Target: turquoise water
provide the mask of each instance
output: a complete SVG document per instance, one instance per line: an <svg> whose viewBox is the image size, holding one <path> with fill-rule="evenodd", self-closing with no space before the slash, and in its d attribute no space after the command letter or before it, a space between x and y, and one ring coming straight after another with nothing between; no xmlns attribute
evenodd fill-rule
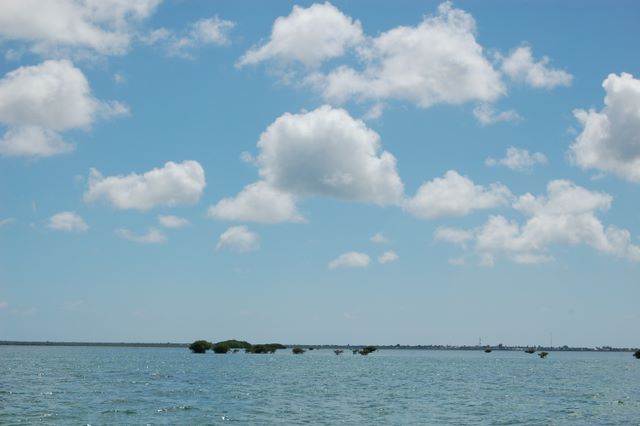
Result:
<svg viewBox="0 0 640 426"><path fill-rule="evenodd" d="M441 425L489 424L502 425L640 425L640 362L627 353L586 353L552 352L546 360L520 352L414 351L386 350L366 357L349 353L337 356L330 350L317 350L297 356L285 349L272 355L230 354L192 354L186 349L59 347L0 347L0 425L27 424L214 424L230 422L240 424L414 424Z"/></svg>

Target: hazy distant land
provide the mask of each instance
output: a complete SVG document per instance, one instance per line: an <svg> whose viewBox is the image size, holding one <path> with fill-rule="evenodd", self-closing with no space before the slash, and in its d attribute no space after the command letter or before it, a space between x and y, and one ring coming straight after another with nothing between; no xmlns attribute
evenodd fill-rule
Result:
<svg viewBox="0 0 640 426"><path fill-rule="evenodd" d="M522 351L528 348L534 348L541 351L565 351L588 352L633 352L640 348L612 347L608 346L586 347L554 346L523 345L509 346L500 344L496 345L397 345L377 345L378 349L387 350L391 349L400 350L458 350L477 351L489 348L495 351ZM130 347L134 348L138 347L143 348L188 348L191 343L174 343L170 342L164 343L122 342L89 342L67 341L0 341L0 346L67 346L90 347ZM287 348L296 347L322 349L357 348L366 346L366 344L330 345L318 345L284 344Z"/></svg>

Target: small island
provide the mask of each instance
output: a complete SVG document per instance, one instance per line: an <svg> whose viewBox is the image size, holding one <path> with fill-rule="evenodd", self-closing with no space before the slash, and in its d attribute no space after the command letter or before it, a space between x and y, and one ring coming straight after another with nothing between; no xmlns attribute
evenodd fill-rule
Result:
<svg viewBox="0 0 640 426"><path fill-rule="evenodd" d="M375 346L368 345L370 346L366 346L358 351L357 353L358 353L365 356L376 351L377 351L378 348Z"/></svg>
<svg viewBox="0 0 640 426"><path fill-rule="evenodd" d="M204 340L198 340L189 345L189 349L194 353L202 354L210 350L217 354L225 354L229 352L236 353L241 349L243 349L248 353L256 354L273 353L278 349L284 349L287 347L279 343L259 344L253 345L247 341L231 340L227 340L214 343Z"/></svg>
<svg viewBox="0 0 640 426"><path fill-rule="evenodd" d="M206 352L208 350L212 348L212 343L205 340L197 340L192 343L189 347L190 350L194 353L202 354Z"/></svg>

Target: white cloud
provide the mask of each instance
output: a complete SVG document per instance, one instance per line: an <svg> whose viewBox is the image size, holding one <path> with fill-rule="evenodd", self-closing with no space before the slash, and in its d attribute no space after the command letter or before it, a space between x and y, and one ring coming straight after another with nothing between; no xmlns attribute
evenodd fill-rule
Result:
<svg viewBox="0 0 640 426"><path fill-rule="evenodd" d="M383 233L379 232L375 234L370 238L370 240L371 242L376 243L387 243L390 241L389 240Z"/></svg>
<svg viewBox="0 0 640 426"><path fill-rule="evenodd" d="M193 39L205 44L224 45L229 44L228 32L235 27L235 23L231 21L221 19L216 16L216 17L206 19L202 19L192 24L191 34Z"/></svg>
<svg viewBox="0 0 640 426"><path fill-rule="evenodd" d="M368 202L381 205L398 204L402 198L403 185L396 171L396 158L386 150L381 152L379 135L368 127L361 121L353 119L346 111L325 105L313 111L299 114L285 113L273 122L261 136L258 145L260 152L258 159L260 176L271 185L299 196L312 195L321 195L356 201Z"/></svg>
<svg viewBox="0 0 640 426"><path fill-rule="evenodd" d="M376 103L372 105L366 113L362 116L362 120L367 121L376 120L382 116L384 109L384 104L381 102L376 102Z"/></svg>
<svg viewBox="0 0 640 426"><path fill-rule="evenodd" d="M523 118L514 110L510 110L498 112L489 104L484 103L474 107L473 114L480 124L484 126L494 124L500 122L512 122L521 120Z"/></svg>
<svg viewBox="0 0 640 426"><path fill-rule="evenodd" d="M353 119L344 109L336 109L325 105L313 111L296 114L285 113L274 121L262 134L258 143L259 154L255 162L262 180L247 186L236 197L224 199L209 209L210 215L219 219L256 221L265 223L296 222L302 221L303 217L297 212L295 204L297 199L307 196L325 196L352 201L365 202L380 205L397 205L402 201L403 185L396 169L396 158L388 152L381 151L379 135L369 128L361 121Z"/></svg>
<svg viewBox="0 0 640 426"><path fill-rule="evenodd" d="M0 39L25 42L30 45L32 51L49 56L67 52L67 50L88 50L101 54L122 54L126 52L131 42L133 25L146 18L154 11L160 0L52 0L46 1L34 0L0 1Z"/></svg>
<svg viewBox="0 0 640 426"><path fill-rule="evenodd" d="M20 127L10 128L0 140L0 155L11 156L46 157L70 152L74 150L74 145L66 141L56 132L36 126L24 126Z"/></svg>
<svg viewBox="0 0 640 426"><path fill-rule="evenodd" d="M161 225L166 228L179 228L184 227L189 225L191 223L187 219L172 215L159 215L158 220Z"/></svg>
<svg viewBox="0 0 640 426"><path fill-rule="evenodd" d="M0 121L10 126L18 126L25 125L40 126L54 130L61 130L86 127L92 123L101 106L100 102L91 96L89 84L83 73L70 62L66 60L56 61L50 60L34 66L24 66L8 73L0 82Z"/></svg>
<svg viewBox="0 0 640 426"><path fill-rule="evenodd" d="M527 46L516 48L508 57L502 59L502 71L515 81L523 82L532 87L550 89L559 86L568 86L572 83L573 76L565 71L556 69L548 68L549 58L545 56L538 62L534 61L531 48Z"/></svg>
<svg viewBox="0 0 640 426"><path fill-rule="evenodd" d="M250 152L244 151L240 153L240 160L244 163L256 165L256 160Z"/></svg>
<svg viewBox="0 0 640 426"><path fill-rule="evenodd" d="M62 139L58 132L73 129L88 129L97 118L107 118L129 113L127 107L117 102L104 102L93 97L89 84L83 73L70 62L66 60L56 61L50 60L34 66L24 66L8 73L0 80L0 122L9 128L0 141L0 154L12 156L49 156L71 151L74 146Z"/></svg>
<svg viewBox="0 0 640 426"><path fill-rule="evenodd" d="M259 236L255 233L251 232L246 226L234 226L229 228L220 235L216 248L218 250L225 248L228 248L235 251L244 252L257 250L260 246L259 241Z"/></svg>
<svg viewBox="0 0 640 426"><path fill-rule="evenodd" d="M92 168L89 178L89 187L84 196L85 202L93 202L101 199L110 202L115 208L146 210L159 206L173 206L187 204L195 204L199 199L205 187L205 174L201 165L195 161L186 161L179 163L169 161L161 168L155 168L141 175L134 173L124 176L120 175L104 177L98 170Z"/></svg>
<svg viewBox="0 0 640 426"><path fill-rule="evenodd" d="M71 232L86 232L89 228L81 216L74 212L68 211L64 211L56 214L50 217L47 226L49 228L55 230Z"/></svg>
<svg viewBox="0 0 640 426"><path fill-rule="evenodd" d="M385 264L394 262L399 259L399 257L396 252L392 251L387 251L378 257L378 262L381 264Z"/></svg>
<svg viewBox="0 0 640 426"><path fill-rule="evenodd" d="M542 152L529 153L529 151L525 149L513 147L508 147L504 158L500 159L487 158L484 163L490 167L498 165L504 166L512 170L519 171L531 171L536 164L547 164L547 157Z"/></svg>
<svg viewBox="0 0 640 426"><path fill-rule="evenodd" d="M510 259L515 263L521 264L530 265L545 263L549 263L555 261L554 257L549 255L540 254L524 253L510 255Z"/></svg>
<svg viewBox="0 0 640 426"><path fill-rule="evenodd" d="M466 245L469 241L473 240L474 236L472 232L460 229L454 228L444 227L440 227L435 230L434 236L435 240L449 243L466 247Z"/></svg>
<svg viewBox="0 0 640 426"><path fill-rule="evenodd" d="M453 8L448 1L439 6L437 15L425 17L417 26L400 26L387 31L359 46L358 53L363 66L362 72L346 66L340 66L326 75L317 73L308 77L307 82L321 91L325 98L337 102L344 102L350 99L382 101L392 99L409 101L420 107L426 108L438 103L459 104L473 100L490 102L505 94L506 90L498 73L483 54L483 49L477 42L475 36L476 27L473 17L464 11Z"/></svg>
<svg viewBox="0 0 640 426"><path fill-rule="evenodd" d="M599 112L592 109L588 111L578 109L573 113L583 126L582 132L578 136L570 149L571 158L574 163L584 169L594 169L614 174L631 182L640 182L640 80L636 79L630 74L624 73L619 75L611 74L604 80L603 84L606 94L604 101L605 107Z"/></svg>
<svg viewBox="0 0 640 426"><path fill-rule="evenodd" d="M332 270L339 268L366 268L371 263L371 258L367 254L351 251L342 254L328 264L328 268Z"/></svg>
<svg viewBox="0 0 640 426"><path fill-rule="evenodd" d="M441 178L436 178L421 185L414 197L406 200L404 204L405 210L418 218L427 219L448 216L465 216L474 210L495 208L505 204L511 199L511 193L507 187L499 183L493 183L487 188L476 184L468 178L459 174L455 170L450 170Z"/></svg>
<svg viewBox="0 0 640 426"><path fill-rule="evenodd" d="M15 218L11 217L8 218L0 219L0 228L11 224L16 222Z"/></svg>
<svg viewBox="0 0 640 426"><path fill-rule="evenodd" d="M6 61L8 62L15 61L19 61L25 53L24 49L21 48L15 49L10 48L5 51L5 55L4 56Z"/></svg>
<svg viewBox="0 0 640 426"><path fill-rule="evenodd" d="M263 223L302 222L304 218L297 210L294 196L287 192L277 189L265 182L261 181L246 186L237 196L223 199L208 209L208 216L223 220L248 221Z"/></svg>
<svg viewBox="0 0 640 426"><path fill-rule="evenodd" d="M514 220L510 221L499 215L491 216L487 222L477 229L469 231L459 230L461 235L466 232L471 233L475 242L475 249L483 259L491 259L490 265L498 254L506 254L513 262L529 264L548 262L554 258L548 253L552 246L559 244L572 246L581 245L589 246L600 252L634 261L640 262L640 246L632 244L630 232L612 225L606 226L596 217L596 213L606 211L611 207L612 197L605 193L591 191L566 180L553 180L547 186L547 196L534 196L528 193L520 197L514 202L513 207L527 217L526 221L521 225Z"/></svg>
<svg viewBox="0 0 640 426"><path fill-rule="evenodd" d="M120 228L115 231L117 236L123 239L134 242L138 243L147 244L158 244L166 242L166 237L163 232L159 230L154 228L150 228L146 234L137 235L128 229L124 228Z"/></svg>
<svg viewBox="0 0 640 426"><path fill-rule="evenodd" d="M235 22L221 19L216 16L211 18L202 19L192 23L188 27L186 31L178 32L164 28L155 29L141 38L142 42L149 45L158 44L165 50L168 55L186 58L191 58L194 50L206 45L225 46L230 43L229 36L229 32L236 26Z"/></svg>
<svg viewBox="0 0 640 426"><path fill-rule="evenodd" d="M370 120L380 117L387 102L404 100L424 109L439 104L459 105L468 102L492 103L508 92L503 77L508 74L513 80L522 81L531 86L548 88L571 83L572 77L569 73L548 67L549 60L546 56L536 62L529 47L516 48L507 59L499 55L489 59L477 39L476 21L471 14L454 7L450 1L444 1L434 14L425 16L415 25L398 26L372 36L363 35L361 23L344 14L330 3L314 4L307 8L294 6L290 15L277 18L267 41L247 51L237 62L238 67L271 61L277 65L275 74L280 76L283 82L298 87L308 87L321 94L326 101L335 104L351 101L372 103L372 107L364 114L363 119ZM477 107L473 112L482 125L499 122L520 120L520 116L513 110L497 112L489 104ZM330 66L322 68L331 59Z"/></svg>
<svg viewBox="0 0 640 426"><path fill-rule="evenodd" d="M243 55L238 62L239 66L250 65L269 60L275 60L287 63L297 61L308 67L316 67L326 60L337 57L342 56L348 48L354 46L362 40L362 30L359 21L354 21L326 1L323 5L318 3L306 8L295 5L289 16L277 18L273 25L272 32L268 42L260 46L252 48Z"/></svg>

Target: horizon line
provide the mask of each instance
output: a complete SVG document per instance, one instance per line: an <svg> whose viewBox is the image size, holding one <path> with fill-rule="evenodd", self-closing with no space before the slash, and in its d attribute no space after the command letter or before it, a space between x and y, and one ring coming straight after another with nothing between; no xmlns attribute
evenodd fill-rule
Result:
<svg viewBox="0 0 640 426"><path fill-rule="evenodd" d="M566 345L556 346L532 345L458 345L424 344L405 345L399 344L382 344L374 346L386 349L419 349L442 350L478 350L488 348L495 350L501 350L512 351L530 348L537 348L546 350L567 351L596 351L600 352L615 351L631 351L639 349L635 347L615 347L606 345L598 346L570 346ZM89 347L93 346L100 347L148 347L167 348L188 347L191 343L173 342L137 342L109 341L105 342L89 341L60 341L38 340L0 340L0 346L85 346ZM361 347L367 346L367 344L282 344L288 347L324 348Z"/></svg>

